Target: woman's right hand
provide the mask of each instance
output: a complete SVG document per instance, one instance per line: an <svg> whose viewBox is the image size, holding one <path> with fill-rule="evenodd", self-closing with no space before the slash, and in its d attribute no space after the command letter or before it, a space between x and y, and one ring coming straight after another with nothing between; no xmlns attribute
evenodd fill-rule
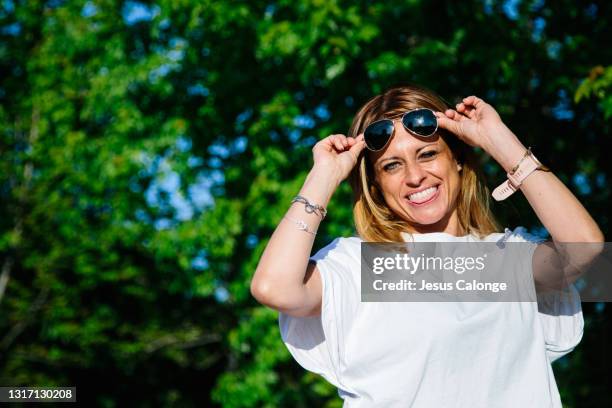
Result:
<svg viewBox="0 0 612 408"><path fill-rule="evenodd" d="M264 250L251 283L251 293L262 304L295 317L308 317L320 315L322 300L322 283L319 271L315 264L308 263L314 240L313 232L317 230L322 220L321 213L311 211L299 202L297 205L289 205L285 222L280 222ZM314 164L299 192L300 196L315 204L326 207L340 182L346 178L355 165L359 156L365 145L363 135L353 138L335 134L322 139L312 148Z"/></svg>
<svg viewBox="0 0 612 408"><path fill-rule="evenodd" d="M314 168L323 168L333 172L333 176L337 178L338 183L347 178L350 172L356 164L361 151L366 147L363 134L358 135L355 139L341 134L333 134L321 140L315 144L312 150L314 163Z"/></svg>

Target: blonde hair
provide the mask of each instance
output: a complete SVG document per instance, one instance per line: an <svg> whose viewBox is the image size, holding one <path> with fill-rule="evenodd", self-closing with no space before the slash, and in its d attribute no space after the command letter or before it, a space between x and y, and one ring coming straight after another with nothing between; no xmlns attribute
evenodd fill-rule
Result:
<svg viewBox="0 0 612 408"><path fill-rule="evenodd" d="M414 232L414 228L408 222L397 215L387 204L375 180L374 170L365 149L358 159L357 164L353 169L349 178L353 193L353 215L357 232L364 241L373 242L404 242L400 232ZM461 232L465 234L474 234L481 238L500 229L490 209L489 191L485 184L472 148L443 129L438 129L439 133L449 147L454 157L461 165L459 194L457 198L457 211ZM435 93L421 86L412 85L393 88L369 100L359 111L354 118L348 136L355 137L364 131L367 125L379 119L397 116L408 110L423 107L438 111L444 111L450 107Z"/></svg>

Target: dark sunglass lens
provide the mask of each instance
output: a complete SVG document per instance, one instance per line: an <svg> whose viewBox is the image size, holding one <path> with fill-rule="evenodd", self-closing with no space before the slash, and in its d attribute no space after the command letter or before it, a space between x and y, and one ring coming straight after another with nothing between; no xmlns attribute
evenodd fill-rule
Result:
<svg viewBox="0 0 612 408"><path fill-rule="evenodd" d="M418 135L426 137L434 134L437 128L437 119L432 110L426 109L417 109L419 110L412 111L406 114L403 118L403 123L406 128Z"/></svg>
<svg viewBox="0 0 612 408"><path fill-rule="evenodd" d="M367 127L364 133L364 137L367 147L371 150L375 151L380 150L385 147L387 143L392 135L394 128L393 122L389 120L385 120L371 124Z"/></svg>

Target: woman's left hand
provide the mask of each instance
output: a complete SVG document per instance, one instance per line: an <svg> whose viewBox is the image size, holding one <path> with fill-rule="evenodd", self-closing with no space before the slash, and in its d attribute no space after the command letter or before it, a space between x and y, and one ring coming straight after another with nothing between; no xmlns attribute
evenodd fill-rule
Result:
<svg viewBox="0 0 612 408"><path fill-rule="evenodd" d="M444 112L435 112L438 120L439 127L447 130L454 134L466 143L472 146L481 148L493 156L508 143L515 144L518 140L509 130L502 121L499 115L493 107L476 96L468 96L460 103L456 105L456 110L449 109Z"/></svg>

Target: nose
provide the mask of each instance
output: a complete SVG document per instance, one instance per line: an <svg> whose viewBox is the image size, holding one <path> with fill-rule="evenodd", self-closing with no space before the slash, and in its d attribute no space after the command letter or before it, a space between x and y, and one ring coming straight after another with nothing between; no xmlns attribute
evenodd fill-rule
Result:
<svg viewBox="0 0 612 408"><path fill-rule="evenodd" d="M414 162L409 162L405 168L405 175L404 180L406 184L411 187L419 187L427 176L425 169L418 163Z"/></svg>

